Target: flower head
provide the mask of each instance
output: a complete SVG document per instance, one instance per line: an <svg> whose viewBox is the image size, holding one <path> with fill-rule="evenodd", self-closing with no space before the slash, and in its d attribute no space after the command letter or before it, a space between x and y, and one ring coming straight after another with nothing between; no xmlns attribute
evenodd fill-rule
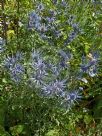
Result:
<svg viewBox="0 0 102 136"><path fill-rule="evenodd" d="M44 8L43 4L39 4L37 7L38 12L42 12L40 11L44 10Z"/></svg>
<svg viewBox="0 0 102 136"><path fill-rule="evenodd" d="M29 18L28 27L30 28L34 28L38 29L41 24L41 17L34 11L33 11L29 14Z"/></svg>
<svg viewBox="0 0 102 136"><path fill-rule="evenodd" d="M66 87L65 84L66 81L64 80L60 81L56 80L55 82L51 82L49 85L45 85L42 89L44 94L45 94L52 97L53 96L59 96L63 95L65 87Z"/></svg>
<svg viewBox="0 0 102 136"><path fill-rule="evenodd" d="M94 77L96 75L97 71L98 57L96 53L91 54L90 52L85 59L85 57L83 58L82 59L82 63L84 64L81 64L81 68L82 72L84 72L88 74L89 76Z"/></svg>
<svg viewBox="0 0 102 136"><path fill-rule="evenodd" d="M18 52L14 55L10 56L8 56L4 61L4 63L5 69L6 67L9 72L11 79L15 81L16 82L22 81L21 80L24 74L25 70L23 66L20 62L23 58L22 55L22 53Z"/></svg>
<svg viewBox="0 0 102 136"><path fill-rule="evenodd" d="M65 108L66 107L70 109L74 104L75 106L75 103L79 101L82 97L80 93L78 92L80 91L73 91L69 93L66 92L61 103L61 106L62 104Z"/></svg>
<svg viewBox="0 0 102 136"><path fill-rule="evenodd" d="M64 52L66 51L60 50L58 52L61 56L62 57L66 60L70 59L71 58L71 54L69 53Z"/></svg>
<svg viewBox="0 0 102 136"><path fill-rule="evenodd" d="M69 37L65 40L64 44L66 45L69 44L76 38L77 34L76 32L72 31L69 35Z"/></svg>
<svg viewBox="0 0 102 136"><path fill-rule="evenodd" d="M20 62L23 58L23 54L21 52L17 52L16 54L11 56L7 56L3 63L3 64L5 67L10 69L11 68L18 62Z"/></svg>
<svg viewBox="0 0 102 136"><path fill-rule="evenodd" d="M44 83L45 79L47 75L47 74L44 70L43 72L38 70L38 71L35 72L30 74L29 81L31 81L31 83L35 85L37 87L41 87Z"/></svg>
<svg viewBox="0 0 102 136"><path fill-rule="evenodd" d="M15 57L13 56L10 57L9 55L4 61L4 63L3 63L5 67L9 69L13 67L16 61Z"/></svg>
<svg viewBox="0 0 102 136"><path fill-rule="evenodd" d="M9 69L13 72L11 73L19 74L23 74L25 70L23 66L19 63L15 64L13 68L11 68Z"/></svg>

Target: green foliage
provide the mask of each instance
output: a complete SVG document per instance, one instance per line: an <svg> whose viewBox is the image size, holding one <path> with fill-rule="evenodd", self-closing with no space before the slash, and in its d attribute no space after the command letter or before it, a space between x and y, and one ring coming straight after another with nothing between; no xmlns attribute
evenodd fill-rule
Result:
<svg viewBox="0 0 102 136"><path fill-rule="evenodd" d="M57 130L51 130L44 136L59 136L59 134Z"/></svg>
<svg viewBox="0 0 102 136"><path fill-rule="evenodd" d="M22 125L15 125L17 126L10 127L11 134L14 136L16 135L25 134L24 130L24 126Z"/></svg>
<svg viewBox="0 0 102 136"><path fill-rule="evenodd" d="M11 135L7 132L6 132L4 128L0 125L0 135L3 136L9 136Z"/></svg>
<svg viewBox="0 0 102 136"><path fill-rule="evenodd" d="M1 52L1 46L0 49L0 135L3 136L53 136L85 136L102 135L102 95L102 30L102 4L101 0L97 1L96 3L92 1L77 1L69 0L66 8L61 5L61 0L58 0L60 4L55 4L50 0L44 0L40 1L32 0L5 0L4 2L5 6L3 11L2 9L2 14L3 18L0 18L0 23L4 21L4 25L6 22L6 37L7 43L3 52ZM29 87L26 81L29 75L24 75L24 79L20 83L19 85L12 81L8 72L3 66L2 61L8 56L12 56L12 54L16 54L18 50L24 53L24 60L25 73L29 72L32 68L29 68L30 52L31 54L32 49L36 49L41 50L42 54L44 54L44 58L47 62L51 60L53 63L57 63L61 59L57 55L58 50L63 50L67 52L67 53L71 52L72 56L71 60L67 60L69 70L65 72L64 69L61 74L61 78L68 77L68 81L67 86L69 88L66 92L81 87L83 88L82 95L82 99L74 106L70 109L60 107L57 103L61 103L61 100L57 98L51 99L53 98L42 97L38 95L39 89L35 88L35 86ZM28 30L29 13L34 10L41 3L43 3L45 7L45 10L40 12L40 14L43 18L49 15L49 11L54 11L58 14L57 18L54 23L55 28L62 32L60 38L55 35L51 37L52 31L45 32L48 37L50 37L48 41L41 38L42 31L40 34L36 29ZM92 52L98 52L99 58L98 68L98 72L95 77L91 77L86 73L83 74L84 78L87 82L80 80L80 67L82 60L83 54L86 58L86 61L93 59ZM67 23L71 16L73 16L73 23L78 25L81 30L74 40L73 38L72 43L64 45L65 40L69 37L69 35L73 29L71 25ZM0 28L4 34L4 26L2 30L2 28Z"/></svg>

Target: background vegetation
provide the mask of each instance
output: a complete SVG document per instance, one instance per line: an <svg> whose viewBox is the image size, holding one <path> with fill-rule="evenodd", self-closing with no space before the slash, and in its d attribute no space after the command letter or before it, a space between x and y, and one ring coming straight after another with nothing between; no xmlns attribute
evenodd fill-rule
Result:
<svg viewBox="0 0 102 136"><path fill-rule="evenodd" d="M0 135L3 136L101 136L102 134L102 93L102 4L101 0L89 0L91 1L73 0L36 0L1 0L0 3L0 53Z"/></svg>

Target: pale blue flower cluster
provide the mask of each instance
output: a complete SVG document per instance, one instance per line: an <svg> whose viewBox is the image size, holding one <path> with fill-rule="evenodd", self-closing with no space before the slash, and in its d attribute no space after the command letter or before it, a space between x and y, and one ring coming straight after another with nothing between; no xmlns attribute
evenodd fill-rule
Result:
<svg viewBox="0 0 102 136"><path fill-rule="evenodd" d="M75 20L73 18L75 17L71 16L70 15L69 21L68 19L69 26L70 24L73 29L69 34L67 39L65 41L64 45L67 45L71 43L78 35L81 31L78 24L76 22L75 24L73 20Z"/></svg>
<svg viewBox="0 0 102 136"><path fill-rule="evenodd" d="M55 19L55 12L52 10L47 11L49 12L49 15L45 17L43 15L42 17L41 10L42 12L45 8L41 3L39 6L38 4L36 11L32 11L29 15L28 28L30 29L34 29L38 32L42 39L43 37L44 41L45 39L48 40L52 37L50 36L49 32L52 33L52 31L56 30L55 29L54 24L53 26Z"/></svg>
<svg viewBox="0 0 102 136"><path fill-rule="evenodd" d="M90 54L89 58L87 57L82 57L81 71L88 74L89 76L93 77L97 75L97 71L98 59L98 53L93 53L91 54L90 52L89 56Z"/></svg>
<svg viewBox="0 0 102 136"><path fill-rule="evenodd" d="M36 30L40 30L41 26L41 17L34 11L32 11L29 16L29 24L28 25L29 29L35 28Z"/></svg>
<svg viewBox="0 0 102 136"><path fill-rule="evenodd" d="M59 40L59 39L64 37L63 32L64 31L62 27L67 24L68 25L74 29L69 33L68 37L64 40L64 45L68 45L69 44L76 38L80 31L78 23L74 23L73 19L72 18L71 20L69 16L69 21L66 24L66 21L61 22L61 20L60 22L58 18L59 14L61 17L61 14L64 15L62 10L59 10L59 3L62 8L63 8L64 5L66 9L66 3L65 1L61 1L60 3L57 1L53 1L53 3L56 3L58 7L57 8L56 10L52 9L48 10L45 6L41 4L37 6L36 10L31 12L29 15L28 26L28 28L33 29L34 29L38 32L40 36L43 40L46 40L50 43L48 44L52 44L54 41ZM47 14L45 15L43 15L44 11L45 13L47 9Z"/></svg>
<svg viewBox="0 0 102 136"><path fill-rule="evenodd" d="M31 52L31 55L28 61L26 66L24 64L24 57L22 53L18 52L17 53L10 56L7 56L5 60L4 61L4 65L7 69L9 72L11 79L17 83L20 83L25 77L26 84L30 83L29 85L36 90L40 90L40 95L43 96L50 98L55 97L62 102L59 102L66 107L71 108L72 104L73 105L81 99L81 94L83 90L83 87L75 88L75 90L73 90L69 89L68 82L68 74L70 74L71 70L69 70L70 64L70 60L74 58L70 52L70 51L62 49L59 50L58 47L56 52L58 57L58 59L55 63L55 60L50 61L50 57L48 56L47 55L48 59L46 61L46 54L44 57L42 52L35 49ZM36 10L30 12L29 17L28 24L28 28L32 30L33 29L37 31L42 38L48 40L50 44L55 43L53 44L57 43L57 40L61 41L61 37L63 39L64 43L61 44L67 45L71 43L78 35L81 31L78 23L75 23L74 16L67 15L62 12L67 9L66 8L66 3L64 0L60 1L54 0L52 1L56 6L56 10L52 9L47 9L42 3L36 6ZM76 78L84 83L88 83L87 79L85 78L83 73L87 73L89 76L93 77L97 75L97 65L98 59L96 54L92 53L87 60L87 57L82 58L82 63L80 67L81 71L80 77ZM65 27L69 26L72 29L68 35L66 39L64 39L64 37L63 33L67 33L63 26L63 25L67 25ZM4 44L2 39L0 39L0 52L3 50L2 45ZM68 17L68 21L67 21L63 19L58 19L62 17L62 16L67 17ZM60 10L57 8L59 7L63 8ZM45 11L48 14L44 15Z"/></svg>
<svg viewBox="0 0 102 136"><path fill-rule="evenodd" d="M58 99L61 99L61 105L65 105L69 108L70 107L77 102L77 100L81 98L81 92L79 95L80 90L82 90L82 87L81 89L77 89L77 91L74 91L70 93L68 91L67 80L68 80L65 76L64 78L66 79L61 79L61 71L66 70L68 66L66 65L66 67L61 66L60 63L56 65L56 64L46 61L42 55L42 54L44 54L37 50L33 50L31 54L31 56L29 61L28 70L27 75L28 73L28 83L30 83L30 86L33 87L34 87L40 90L40 94L39 92L37 92L41 97L45 97L50 98L58 97ZM68 54L64 51L63 50L59 50L58 55L59 56L66 62L64 62L65 64L69 59L70 61L71 56L68 52Z"/></svg>
<svg viewBox="0 0 102 136"><path fill-rule="evenodd" d="M65 71L68 70L68 64L65 62L70 61L71 57L70 53L67 53L63 50L59 50L58 53L58 57L60 54L60 56L63 60L66 66L64 67L60 65L60 60L59 63L57 65L53 63L53 65L49 60L49 62L44 59L43 53L40 52L42 51L34 50L31 52L31 56L28 62L26 67L24 67L24 61L23 63L24 58L23 54L19 52L17 52L17 53L7 57L6 58L4 61L4 65L5 67L8 71L12 80L16 82L17 84L23 81L25 73L25 68L27 69L26 74L27 74L26 83L30 83L30 87L36 88L40 90L40 92L35 92L38 93L41 97L54 98L58 98L58 102L60 102L61 106L62 106L68 109L69 107L69 109L82 98L83 87L76 88L75 90L70 90L69 92L68 85L68 78L64 76L62 80L61 73L61 71ZM94 52L90 58L87 62L85 57L83 60L84 65L81 65L81 69L82 71L88 73L92 78L94 74L96 75L96 73L93 73L90 74L90 68L94 66L96 66L98 59L97 61L97 56ZM87 80L83 77L79 79L87 84ZM96 67L95 68L96 70Z"/></svg>
<svg viewBox="0 0 102 136"><path fill-rule="evenodd" d="M38 52L40 51L34 51L36 50L32 51L29 65L30 69L29 71L31 71L27 74L29 75L29 80L30 80L32 84L39 86L41 86L43 84L43 80L44 80L47 74L46 71L46 66L43 59L42 60L41 53Z"/></svg>
<svg viewBox="0 0 102 136"><path fill-rule="evenodd" d="M55 96L61 96L61 98L64 92L65 86L65 80L60 81L56 80L52 82L47 85L46 83L42 89L44 94L50 97Z"/></svg>
<svg viewBox="0 0 102 136"><path fill-rule="evenodd" d="M72 56L70 52L62 50L57 51L57 54L59 59L57 62L57 64L53 62L53 64L50 60L50 56L49 55L49 59L46 60L46 58L43 53L44 52L36 49L34 49L31 53L31 55L27 63L26 61L26 67L24 64L25 57L24 59L24 54L20 52L18 52L15 54L7 56L5 60L4 61L4 65L5 67L8 71L12 80L16 82L17 84L24 81L27 84L35 90L37 89L36 93L37 93L42 97L53 98L57 98L61 105L69 109L82 98L83 87L79 86L79 88L75 88L75 90L73 90L69 89L68 84L69 81L70 83L69 77L66 76L66 73L63 77L61 74L63 70L64 72L64 73L69 70L69 65L70 64L66 63L72 59ZM97 75L96 70L97 69L98 57L96 53L90 53L88 57L82 57L82 65L80 66L81 70L81 73L86 73L90 76L93 77L96 75ZM83 75L78 78L81 82L88 83L87 79ZM64 65L65 66L61 65L61 62L63 60ZM24 80L24 76L26 76L26 80ZM91 74L91 72L92 68L93 70ZM25 71L26 68L26 73Z"/></svg>
<svg viewBox="0 0 102 136"><path fill-rule="evenodd" d="M22 53L18 52L14 55L10 56L6 57L6 58L3 63L4 67L7 68L8 71L10 75L11 79L17 83L22 82L20 81L24 78L23 77L25 71L24 67L21 63L21 62L23 58Z"/></svg>
<svg viewBox="0 0 102 136"><path fill-rule="evenodd" d="M66 55L66 52L62 50L59 50L58 52L61 57L61 59L60 64L61 68L68 68L68 62L72 57L71 53L67 53Z"/></svg>
<svg viewBox="0 0 102 136"><path fill-rule="evenodd" d="M80 99L81 101L82 95L80 91L81 90L74 90L76 91L71 91L69 94L68 92L63 94L63 98L61 102L61 105L68 109L71 109L74 104L75 106L76 102L77 104Z"/></svg>

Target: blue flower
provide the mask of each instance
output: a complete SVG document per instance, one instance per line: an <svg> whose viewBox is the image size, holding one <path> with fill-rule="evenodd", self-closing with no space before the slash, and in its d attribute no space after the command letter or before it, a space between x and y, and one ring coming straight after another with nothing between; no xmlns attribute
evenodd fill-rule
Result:
<svg viewBox="0 0 102 136"><path fill-rule="evenodd" d="M12 67L10 67L9 72L12 80L13 80L17 83L21 81L23 78L25 70L22 64L18 63L17 63Z"/></svg>
<svg viewBox="0 0 102 136"><path fill-rule="evenodd" d="M78 94L80 93L78 91L74 91L74 92L69 93L69 99L71 103L74 103L76 100L76 103L78 99L82 98L82 96Z"/></svg>
<svg viewBox="0 0 102 136"><path fill-rule="evenodd" d="M9 57L9 56L4 60L3 64L5 67L9 69L13 67L16 61L15 57L13 56Z"/></svg>
<svg viewBox="0 0 102 136"><path fill-rule="evenodd" d="M24 74L25 70L22 64L20 64L20 62L23 58L23 54L19 52L18 51L15 55L9 56L4 60L3 64L5 68L7 68L8 71L12 80L16 81L14 82L19 82L22 78Z"/></svg>
<svg viewBox="0 0 102 136"><path fill-rule="evenodd" d="M90 68L88 72L89 76L93 77L97 75L97 70L96 66L94 66Z"/></svg>
<svg viewBox="0 0 102 136"><path fill-rule="evenodd" d="M56 38L56 39L60 38L62 34L60 33L62 32L57 30L57 32L55 29L54 33L53 33Z"/></svg>
<svg viewBox="0 0 102 136"><path fill-rule="evenodd" d="M74 32L78 33L80 30L78 24L74 23L73 25L72 23L72 26L74 30Z"/></svg>
<svg viewBox="0 0 102 136"><path fill-rule="evenodd" d="M57 80L53 83L53 87L57 88L55 89L59 91L64 89L66 87L65 84L66 80L59 81Z"/></svg>
<svg viewBox="0 0 102 136"><path fill-rule="evenodd" d="M81 69L84 73L85 72L89 69L90 65L84 66L86 65L81 65Z"/></svg>
<svg viewBox="0 0 102 136"><path fill-rule="evenodd" d="M35 72L30 74L29 81L31 81L32 85L33 84L37 87L41 87L42 86L47 75L47 73L43 71L43 72L38 70L38 71Z"/></svg>
<svg viewBox="0 0 102 136"><path fill-rule="evenodd" d="M88 58L88 59L84 57L83 59L82 57L82 63L83 63L85 64L81 64L81 68L82 72L84 72L88 74L89 76L93 77L98 74L96 74L97 72L98 58L97 54L95 53L91 53L93 54L89 53Z"/></svg>
<svg viewBox="0 0 102 136"><path fill-rule="evenodd" d="M65 84L66 80L58 81L57 79L54 83L54 81L49 84L50 85L45 85L42 89L44 94L52 97L55 96L60 96L64 94L64 92L63 92L66 86Z"/></svg>
<svg viewBox="0 0 102 136"><path fill-rule="evenodd" d="M34 25L34 27L37 31L41 31L41 28L42 26L40 22L36 22Z"/></svg>
<svg viewBox="0 0 102 136"><path fill-rule="evenodd" d="M6 68L10 69L11 68L15 65L16 62L23 60L23 54L20 52L15 53L17 54L10 56L6 56L8 57L4 60L3 64Z"/></svg>
<svg viewBox="0 0 102 136"><path fill-rule="evenodd" d="M78 102L82 97L82 95L78 92L80 91L75 91L68 93L66 92L64 97L63 98L61 102L61 105L70 109L71 109L72 106L76 104L74 103L78 103Z"/></svg>
<svg viewBox="0 0 102 136"><path fill-rule="evenodd" d="M44 71L45 71L46 67L46 66L43 60L39 58L37 61L32 63L32 65L35 70Z"/></svg>
<svg viewBox="0 0 102 136"><path fill-rule="evenodd" d="M68 67L68 66L63 58L62 60L61 58L60 64L59 62L60 68L60 69L64 69Z"/></svg>
<svg viewBox="0 0 102 136"><path fill-rule="evenodd" d="M64 45L70 44L76 37L77 35L77 33L73 31L69 34L69 37L65 40Z"/></svg>
<svg viewBox="0 0 102 136"><path fill-rule="evenodd" d="M49 10L49 13L50 17L54 17L56 14L57 13L53 10Z"/></svg>
<svg viewBox="0 0 102 136"><path fill-rule="evenodd" d="M67 60L71 58L71 55L70 54L66 54L66 52L62 50L59 50L58 53L65 59L63 60Z"/></svg>
<svg viewBox="0 0 102 136"><path fill-rule="evenodd" d="M29 15L28 28L34 28L39 29L39 28L41 25L41 17L34 11L32 11Z"/></svg>
<svg viewBox="0 0 102 136"><path fill-rule="evenodd" d="M10 68L11 72L17 74L23 74L25 70L23 66L20 64L15 64L13 68Z"/></svg>
<svg viewBox="0 0 102 136"><path fill-rule="evenodd" d="M39 31L42 33L46 32L47 30L47 26L46 28L45 24L40 24L37 29Z"/></svg>
<svg viewBox="0 0 102 136"><path fill-rule="evenodd" d="M21 81L23 78L25 70L23 66L20 64L16 64L12 67L10 67L9 72L11 79L17 83Z"/></svg>
<svg viewBox="0 0 102 136"><path fill-rule="evenodd" d="M46 17L46 22L47 20L49 24L50 24L54 23L55 19L54 17Z"/></svg>
<svg viewBox="0 0 102 136"><path fill-rule="evenodd" d="M58 51L58 52L61 57L62 57L60 63L60 67L63 68L68 68L68 62L71 58L72 57L70 53L66 53L65 51L61 50Z"/></svg>
<svg viewBox="0 0 102 136"><path fill-rule="evenodd" d="M44 10L44 8L43 4L39 4L37 7L38 12L42 12L40 11Z"/></svg>
<svg viewBox="0 0 102 136"><path fill-rule="evenodd" d="M73 30L72 33L71 31L67 39L65 40L64 45L70 44L77 36L79 32L81 32L80 28L79 28L78 24L74 23L72 23L73 19L74 18L70 19L68 20L70 21L68 21L71 26L72 26Z"/></svg>
<svg viewBox="0 0 102 136"><path fill-rule="evenodd" d="M60 73L60 69L57 64L57 66L55 65L53 65L51 68L52 74L55 74L53 75L58 76Z"/></svg>

